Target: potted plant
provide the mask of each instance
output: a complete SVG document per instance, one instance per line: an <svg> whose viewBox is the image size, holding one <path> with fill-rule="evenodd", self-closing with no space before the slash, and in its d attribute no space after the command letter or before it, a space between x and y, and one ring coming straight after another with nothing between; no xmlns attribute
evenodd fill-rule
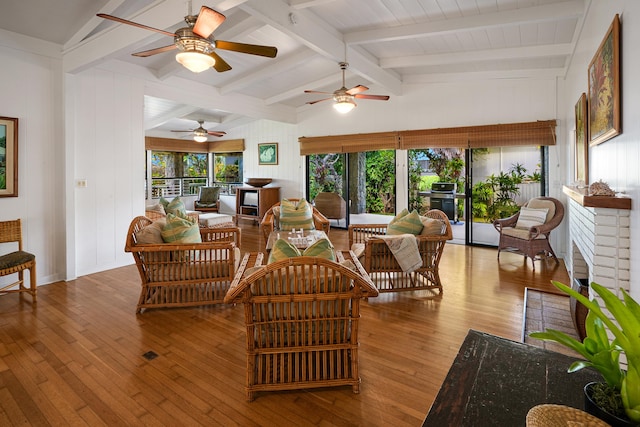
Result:
<svg viewBox="0 0 640 427"><path fill-rule="evenodd" d="M596 283L590 284L593 291L602 298L607 309L611 314L615 322L602 310L597 300L590 300L576 291L561 283L552 281L557 288L575 298L589 310L586 321L586 338L581 342L566 334L549 328L544 332L534 332L529 335L538 339L555 341L572 349L583 356L585 360L578 360L570 366L568 372L574 372L586 367L592 367L600 373L605 381L604 385L596 385L590 384L585 387L585 394L594 390L601 394L604 389L606 398L623 408L622 416L617 413L621 425L640 425L640 306L626 291L622 290L624 301L620 299L608 289ZM604 407L602 402L595 402L599 407L610 414L614 414L615 409ZM621 353L625 354L627 365L625 370L620 360ZM611 341L607 334L607 328L615 338ZM625 415L629 424L625 424Z"/></svg>

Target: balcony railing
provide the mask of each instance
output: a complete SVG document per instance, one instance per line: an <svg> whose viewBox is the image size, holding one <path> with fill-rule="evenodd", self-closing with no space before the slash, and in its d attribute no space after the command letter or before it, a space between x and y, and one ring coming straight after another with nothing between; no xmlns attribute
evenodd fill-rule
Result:
<svg viewBox="0 0 640 427"><path fill-rule="evenodd" d="M208 178L204 177L183 177L179 178L153 178L150 193L148 190L148 184L145 179L145 189L147 197L156 198L164 197L165 198L173 198L179 196L197 196L199 187L208 185Z"/></svg>

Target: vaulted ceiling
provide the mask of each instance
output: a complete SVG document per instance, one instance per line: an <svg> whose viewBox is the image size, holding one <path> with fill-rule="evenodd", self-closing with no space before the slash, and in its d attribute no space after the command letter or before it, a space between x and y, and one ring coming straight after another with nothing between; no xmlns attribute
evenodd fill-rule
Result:
<svg viewBox="0 0 640 427"><path fill-rule="evenodd" d="M346 87L364 85L371 88L370 93L398 97L412 84L484 78L517 79L562 77L570 60L589 0L222 0L198 1L170 0L22 0L4 3L0 17L0 28L62 45L64 72L74 73L96 65L142 76L151 82L145 101L145 128L148 135L169 136L171 130L197 128L196 120L204 120L206 129L227 131L239 125L262 118L295 123L297 111L310 108L330 108L330 102L306 105L324 96L304 93L304 89L331 92L343 86L339 62L347 60ZM214 33L214 39L278 47L278 56L273 59L221 50L216 51L233 69L220 73L212 69L197 74L189 71L175 61L175 50L144 58L131 56L135 52L170 45L173 39L159 33L98 18L96 13L105 13L169 32L185 26L184 17L190 13L197 14L203 4L222 13L228 18ZM154 83L187 88L168 98L154 93Z"/></svg>

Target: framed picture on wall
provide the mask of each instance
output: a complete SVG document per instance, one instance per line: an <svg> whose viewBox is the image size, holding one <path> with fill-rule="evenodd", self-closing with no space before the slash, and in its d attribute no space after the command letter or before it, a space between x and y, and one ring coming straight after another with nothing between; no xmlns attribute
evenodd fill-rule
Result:
<svg viewBox="0 0 640 427"><path fill-rule="evenodd" d="M18 197L18 118L0 117L0 197Z"/></svg>
<svg viewBox="0 0 640 427"><path fill-rule="evenodd" d="M616 15L597 51L589 65L588 74L589 91L588 96L588 118L590 145L594 146L606 141L621 133L620 71L620 26L619 15Z"/></svg>
<svg viewBox="0 0 640 427"><path fill-rule="evenodd" d="M258 145L259 165L278 165L278 143L262 143Z"/></svg>
<svg viewBox="0 0 640 427"><path fill-rule="evenodd" d="M585 93L583 92L575 106L575 181L580 185L588 186L589 182L588 171L588 150L589 146L588 141L587 108L587 98Z"/></svg>

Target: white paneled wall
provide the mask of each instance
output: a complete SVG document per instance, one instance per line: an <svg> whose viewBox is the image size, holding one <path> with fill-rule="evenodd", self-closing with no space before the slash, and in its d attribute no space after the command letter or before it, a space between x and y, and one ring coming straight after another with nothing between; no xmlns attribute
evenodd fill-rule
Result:
<svg viewBox="0 0 640 427"><path fill-rule="evenodd" d="M280 186L281 197L299 198L305 194L304 158L299 155L299 148L297 126L268 120L261 120L232 130L226 137L231 138L245 138L245 149L243 157L244 171L243 170L244 179L255 177L273 178L272 186ZM258 165L258 143L278 142L278 165Z"/></svg>
<svg viewBox="0 0 640 427"><path fill-rule="evenodd" d="M126 76L93 68L69 79L67 84L74 85L75 97L68 109L73 109L75 118L74 128L68 131L67 145L74 154L74 180L85 179L88 185L84 188L74 187L75 239L69 243L69 252L74 254L76 261L75 272L68 272L70 278L133 263L132 256L123 250L128 226L133 217L144 213L144 155L143 106L144 86L142 81Z"/></svg>
<svg viewBox="0 0 640 427"><path fill-rule="evenodd" d="M65 258L64 195L64 152L63 148L62 61L60 57L60 46L0 30L0 83L1 103L0 116L18 118L18 197L0 197L0 220L22 219L24 249L36 255L37 275L38 284L50 283L64 278ZM15 276L0 278L0 283L9 283L15 281ZM0 247L3 253L17 249L16 245Z"/></svg>
<svg viewBox="0 0 640 427"><path fill-rule="evenodd" d="M640 243L640 211L639 207L640 199L640 122L637 118L640 111L640 98L632 95L640 93L640 80L633 77L640 68L640 44L634 42L640 39L640 2L633 0L621 0L619 1L591 1L587 16L561 91L559 93L559 122L568 124L564 127L565 135L559 134L559 138L566 138L569 142L573 136L574 122L574 106L583 92L588 93L587 71L589 63L607 31L615 15L620 14L621 23L622 57L621 65L622 85L622 133L613 139L589 148L589 176L591 182L602 180L606 182L616 191L624 191L632 200L632 208L629 213L630 253L629 285L631 296L640 300ZM574 152L571 145L567 144L565 149L569 157L565 164L563 180L565 184L574 182Z"/></svg>

